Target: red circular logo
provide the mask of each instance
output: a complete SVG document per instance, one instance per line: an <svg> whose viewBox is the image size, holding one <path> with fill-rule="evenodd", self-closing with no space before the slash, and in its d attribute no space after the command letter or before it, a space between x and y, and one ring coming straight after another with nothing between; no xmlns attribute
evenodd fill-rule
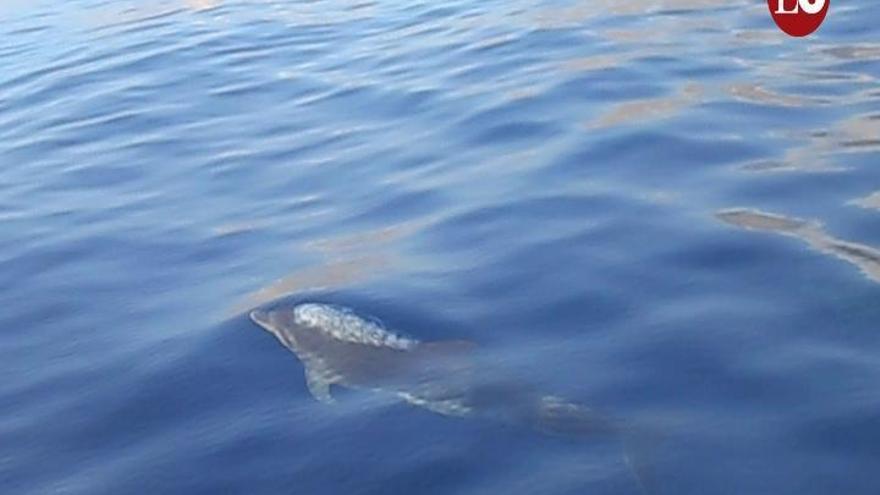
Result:
<svg viewBox="0 0 880 495"><path fill-rule="evenodd" d="M802 37L811 34L823 23L829 9L830 0L768 0L768 7L773 18L778 27L786 33L795 37Z"/></svg>

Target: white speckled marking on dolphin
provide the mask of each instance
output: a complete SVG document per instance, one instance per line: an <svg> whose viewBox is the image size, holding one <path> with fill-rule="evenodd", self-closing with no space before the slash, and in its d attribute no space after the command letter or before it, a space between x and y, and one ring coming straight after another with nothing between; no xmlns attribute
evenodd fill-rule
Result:
<svg viewBox="0 0 880 495"><path fill-rule="evenodd" d="M404 350L410 349L417 345L418 341L398 336L388 331L376 322L365 320L346 309L322 304L306 303L294 307L294 321L300 325L313 328L327 333L336 339L353 343Z"/></svg>

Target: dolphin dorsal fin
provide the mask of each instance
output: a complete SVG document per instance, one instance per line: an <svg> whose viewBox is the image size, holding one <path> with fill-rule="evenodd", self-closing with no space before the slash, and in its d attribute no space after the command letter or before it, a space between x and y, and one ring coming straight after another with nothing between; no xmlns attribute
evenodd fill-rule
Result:
<svg viewBox="0 0 880 495"><path fill-rule="evenodd" d="M311 395L317 400L326 404L333 404L335 401L330 392L330 386L333 382L328 377L328 376L319 369L312 367L306 367L305 371L305 375L307 387Z"/></svg>

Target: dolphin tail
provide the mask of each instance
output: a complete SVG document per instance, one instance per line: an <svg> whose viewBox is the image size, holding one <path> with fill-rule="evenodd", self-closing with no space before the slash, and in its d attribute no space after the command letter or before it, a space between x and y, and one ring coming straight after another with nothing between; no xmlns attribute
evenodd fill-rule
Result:
<svg viewBox="0 0 880 495"><path fill-rule="evenodd" d="M625 460L642 495L647 495L654 492L655 483L653 471L651 464L647 460L647 453L655 446L654 442L655 438L647 436L631 431L623 431L621 438L621 442Z"/></svg>
<svg viewBox="0 0 880 495"><path fill-rule="evenodd" d="M575 404L554 396L545 396L540 399L537 412L536 425L537 429L547 434L571 438L613 437L618 439L621 445L625 461L641 494L646 495L652 492L648 487L653 487L653 476L644 455L646 451L645 437L632 429L610 419L603 417L586 407Z"/></svg>

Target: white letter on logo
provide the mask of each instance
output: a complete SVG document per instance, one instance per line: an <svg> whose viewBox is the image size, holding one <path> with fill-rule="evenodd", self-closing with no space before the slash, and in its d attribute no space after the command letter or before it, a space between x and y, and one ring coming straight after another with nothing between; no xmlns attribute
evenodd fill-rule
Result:
<svg viewBox="0 0 880 495"><path fill-rule="evenodd" d="M793 10L788 11L784 10L785 0L777 0L778 7L775 13L778 14L798 14L798 3L808 1L806 0L799 0L795 4ZM825 0L820 0L823 2Z"/></svg>
<svg viewBox="0 0 880 495"><path fill-rule="evenodd" d="M801 9L808 14L817 14L823 9L825 4L825 0L798 0L798 5L799 3Z"/></svg>

